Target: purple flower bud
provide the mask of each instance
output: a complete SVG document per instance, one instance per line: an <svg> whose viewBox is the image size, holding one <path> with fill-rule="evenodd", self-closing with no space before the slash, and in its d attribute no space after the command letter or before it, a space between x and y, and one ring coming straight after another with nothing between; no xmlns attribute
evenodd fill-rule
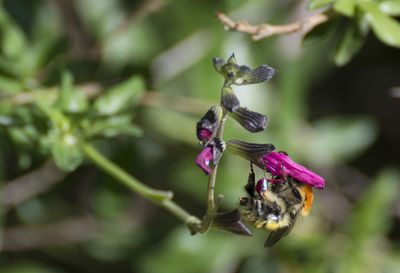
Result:
<svg viewBox="0 0 400 273"><path fill-rule="evenodd" d="M210 140L212 138L213 134L213 132L207 129L203 128L201 129L197 132L199 140L203 141L201 142L206 142Z"/></svg>
<svg viewBox="0 0 400 273"><path fill-rule="evenodd" d="M204 171L206 175L210 174L211 170L210 167L210 163L213 157L212 146L207 146L207 147L203 149L203 150L198 156L196 160L196 164Z"/></svg>
<svg viewBox="0 0 400 273"><path fill-rule="evenodd" d="M289 176L294 178L299 181L309 185L318 189L324 189L325 186L324 179L301 165L293 161L288 155L282 153L272 152L261 158L265 165L266 170L274 176Z"/></svg>
<svg viewBox="0 0 400 273"><path fill-rule="evenodd" d="M200 141L200 144L206 147L216 133L222 116L222 109L221 107L217 105L213 105L200 120L197 124L196 126L196 130L197 136Z"/></svg>

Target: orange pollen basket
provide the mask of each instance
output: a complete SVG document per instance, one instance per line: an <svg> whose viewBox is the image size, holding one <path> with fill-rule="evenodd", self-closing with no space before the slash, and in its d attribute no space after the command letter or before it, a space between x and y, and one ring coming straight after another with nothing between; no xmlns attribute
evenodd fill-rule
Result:
<svg viewBox="0 0 400 273"><path fill-rule="evenodd" d="M309 214L310 210L312 205L313 199L312 187L308 185L304 184L303 185L303 189L305 197L305 200L304 207L302 210L302 214L305 215Z"/></svg>

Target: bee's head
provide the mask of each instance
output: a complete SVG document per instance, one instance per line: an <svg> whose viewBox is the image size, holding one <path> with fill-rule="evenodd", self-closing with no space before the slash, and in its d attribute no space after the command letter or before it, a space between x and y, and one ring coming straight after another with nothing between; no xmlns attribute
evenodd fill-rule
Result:
<svg viewBox="0 0 400 273"><path fill-rule="evenodd" d="M248 205L249 201L250 200L246 197L241 197L239 202L239 206L242 207L246 207Z"/></svg>

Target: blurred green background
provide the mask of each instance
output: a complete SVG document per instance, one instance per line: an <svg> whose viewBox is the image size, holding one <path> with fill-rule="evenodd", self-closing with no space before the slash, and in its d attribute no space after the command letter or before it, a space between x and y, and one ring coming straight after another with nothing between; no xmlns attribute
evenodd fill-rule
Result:
<svg viewBox="0 0 400 273"><path fill-rule="evenodd" d="M369 5L353 7L353 15L342 1L311 1L318 4L328 4L334 23L317 27L302 44L300 34L275 36L254 43L247 34L224 31L222 24L214 18L216 9L234 18L256 24L263 22L282 24L301 20L310 16L307 6L309 1L237 0L214 1L152 0L2 0L0 7L0 128L1 238L0 273L115 272L173 273L200 272L400 272L400 50L400 30L396 16L400 15L400 1L365 1ZM94 145L104 154L142 182L155 188L175 191L174 201L199 218L205 213L207 178L195 164L195 159L200 150L195 134L195 125L211 104L218 103L223 79L212 67L212 57L228 58L234 52L239 63L254 67L265 63L280 70L268 83L233 88L243 105L268 116L270 121L265 132L250 134L228 118L223 139L237 138L250 142L271 143L326 179L326 189L316 192L310 216L298 220L292 232L271 249L263 249L266 232L253 229L254 237L243 237L211 229L207 234L191 236L187 227L174 216L132 192L86 159L75 143L82 137ZM226 152L219 163L215 193L225 195L219 210L232 210L243 195L249 169L247 161ZM351 31L355 23L364 26L363 38L357 40Z"/></svg>

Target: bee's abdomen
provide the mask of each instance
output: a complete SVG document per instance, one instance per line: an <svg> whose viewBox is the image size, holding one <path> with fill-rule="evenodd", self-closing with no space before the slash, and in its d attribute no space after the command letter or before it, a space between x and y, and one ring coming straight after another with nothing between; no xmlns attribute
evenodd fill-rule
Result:
<svg viewBox="0 0 400 273"><path fill-rule="evenodd" d="M243 220L249 223L255 227L260 229L269 230L275 230L281 227L283 223L281 217L282 219L282 208L275 202L268 202L262 199L255 198L251 198L241 197L240 202L239 211Z"/></svg>

